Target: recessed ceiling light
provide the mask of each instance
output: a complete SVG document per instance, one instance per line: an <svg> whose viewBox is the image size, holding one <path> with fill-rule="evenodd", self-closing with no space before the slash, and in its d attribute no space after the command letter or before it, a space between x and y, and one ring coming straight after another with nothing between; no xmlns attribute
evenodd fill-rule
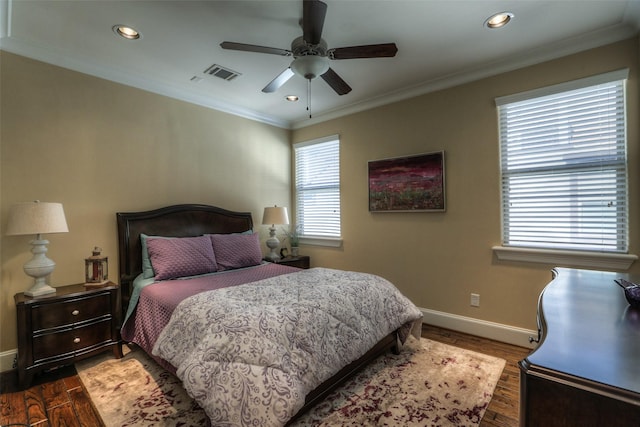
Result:
<svg viewBox="0 0 640 427"><path fill-rule="evenodd" d="M299 100L299 97L295 95L287 95L285 98L286 100L291 102L295 102Z"/></svg>
<svg viewBox="0 0 640 427"><path fill-rule="evenodd" d="M142 36L138 31L131 27L123 25L116 25L112 27L114 33L126 39L135 40L141 38Z"/></svg>
<svg viewBox="0 0 640 427"><path fill-rule="evenodd" d="M514 14L510 12L501 12L493 15L487 19L484 24L487 28L494 29L500 28L506 25L514 16Z"/></svg>

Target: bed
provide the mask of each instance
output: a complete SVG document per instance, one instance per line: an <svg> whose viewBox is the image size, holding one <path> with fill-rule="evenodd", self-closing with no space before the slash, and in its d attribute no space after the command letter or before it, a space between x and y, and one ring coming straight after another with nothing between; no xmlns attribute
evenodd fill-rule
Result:
<svg viewBox="0 0 640 427"><path fill-rule="evenodd" d="M119 249L119 271L123 322L121 333L124 341L135 343L183 381L186 390L205 409L213 425L286 425L315 404L371 360L388 351L398 352L410 334L419 337L422 314L392 284L375 275L322 268L304 270L263 261L258 235L254 233L251 213L231 211L208 205L183 204L142 212L117 213Z"/></svg>

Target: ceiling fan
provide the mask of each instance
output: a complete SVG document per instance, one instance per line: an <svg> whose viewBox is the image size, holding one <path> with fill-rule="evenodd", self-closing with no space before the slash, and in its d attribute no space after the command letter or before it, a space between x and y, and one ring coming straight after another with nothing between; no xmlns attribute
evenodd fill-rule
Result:
<svg viewBox="0 0 640 427"><path fill-rule="evenodd" d="M303 15L301 23L303 35L293 40L291 50L225 41L220 44L221 48L233 50L271 54L294 57L293 63L261 90L266 93L275 92L295 74L299 75L310 81L320 76L339 96L349 93L352 89L329 65L329 60L335 60L361 58L395 57L397 50L395 43L390 43L345 47L328 49L325 40L321 38L327 7L325 3L319 0L303 0Z"/></svg>

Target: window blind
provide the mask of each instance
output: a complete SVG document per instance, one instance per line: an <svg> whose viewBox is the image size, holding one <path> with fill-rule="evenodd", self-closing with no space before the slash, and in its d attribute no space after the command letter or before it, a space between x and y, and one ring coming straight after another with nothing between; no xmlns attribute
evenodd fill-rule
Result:
<svg viewBox="0 0 640 427"><path fill-rule="evenodd" d="M335 137L303 143L294 145L295 159L296 215L296 223L299 227L303 237L320 237L339 238L341 234L340 196L339 139Z"/></svg>
<svg viewBox="0 0 640 427"><path fill-rule="evenodd" d="M620 73L609 73L618 80L598 83L565 91L555 85L553 93L542 96L533 96L513 102L498 102L501 157L502 211L503 245L539 248L613 252L626 252L628 248L628 219L625 114L625 79L620 79Z"/></svg>

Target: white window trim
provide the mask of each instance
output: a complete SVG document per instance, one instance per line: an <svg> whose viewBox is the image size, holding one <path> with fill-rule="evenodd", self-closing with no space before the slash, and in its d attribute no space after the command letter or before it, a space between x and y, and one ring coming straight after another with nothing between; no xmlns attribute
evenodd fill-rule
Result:
<svg viewBox="0 0 640 427"><path fill-rule="evenodd" d="M537 97L541 97L584 88L614 81L628 79L629 69L623 69L614 71L554 85L500 97L495 99L496 106L498 106L526 100Z"/></svg>
<svg viewBox="0 0 640 427"><path fill-rule="evenodd" d="M631 254L577 251L560 250L538 249L518 247L502 246L493 246L492 249L499 260L504 261L529 262L549 264L556 266L560 266L584 268L592 268L614 270L628 270L631 266L638 258L638 256Z"/></svg>
<svg viewBox="0 0 640 427"><path fill-rule="evenodd" d="M338 134L335 134L324 137L322 137L307 141L294 143L293 146L294 148L299 147L303 147L311 145L314 145L322 143L327 142L338 140L340 139L340 135Z"/></svg>
<svg viewBox="0 0 640 427"><path fill-rule="evenodd" d="M300 245L324 247L341 248L343 244L343 240L342 236L338 237L310 236L300 236L299 241ZM339 134L335 134L331 135L293 144L293 148L301 147L332 141L341 139ZM342 203L341 208L342 210Z"/></svg>
<svg viewBox="0 0 640 427"><path fill-rule="evenodd" d="M338 248L342 247L343 242L342 238L313 237L312 237L306 236L308 237L301 237L299 241L301 245L328 247Z"/></svg>
<svg viewBox="0 0 640 427"><path fill-rule="evenodd" d="M573 251L569 250L560 250L505 246L498 245L491 248L498 260L504 261L527 262L551 264L557 266L619 270L628 270L639 257L631 253ZM533 90L496 98L495 102L497 106L528 99L586 87L615 80L628 79L629 69L622 69L611 72Z"/></svg>

